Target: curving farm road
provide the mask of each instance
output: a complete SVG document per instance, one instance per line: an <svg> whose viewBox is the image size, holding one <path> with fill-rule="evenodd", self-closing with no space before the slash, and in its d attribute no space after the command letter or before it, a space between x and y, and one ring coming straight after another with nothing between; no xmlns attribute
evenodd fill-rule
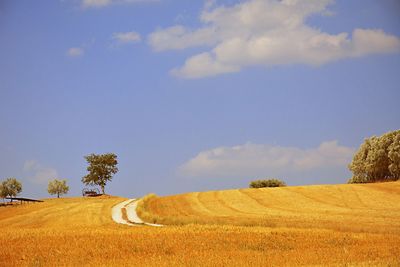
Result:
<svg viewBox="0 0 400 267"><path fill-rule="evenodd" d="M155 224L147 223L140 219L136 212L137 204L138 199L130 199L125 201L124 201L116 205L112 208L112 218L115 222L126 225L133 226L146 225L159 227L163 225L157 224ZM125 213L127 218L125 219L123 215L125 210Z"/></svg>

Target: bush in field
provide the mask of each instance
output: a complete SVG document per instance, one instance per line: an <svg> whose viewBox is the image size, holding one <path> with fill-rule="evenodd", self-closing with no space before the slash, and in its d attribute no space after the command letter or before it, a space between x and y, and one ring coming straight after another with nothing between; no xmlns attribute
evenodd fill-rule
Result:
<svg viewBox="0 0 400 267"><path fill-rule="evenodd" d="M268 179L264 180L257 180L250 182L249 188L256 188L273 187L281 187L286 186L286 183L278 179Z"/></svg>
<svg viewBox="0 0 400 267"><path fill-rule="evenodd" d="M61 195L68 193L69 189L69 188L67 185L66 180L62 180L62 181L55 179L54 180L49 182L48 185L48 193L52 195L57 195L57 199Z"/></svg>
<svg viewBox="0 0 400 267"><path fill-rule="evenodd" d="M366 139L354 156L349 168L353 172L353 177L347 182L352 183L366 183L382 181L400 180L400 130L390 132L386 133L379 137L375 136Z"/></svg>

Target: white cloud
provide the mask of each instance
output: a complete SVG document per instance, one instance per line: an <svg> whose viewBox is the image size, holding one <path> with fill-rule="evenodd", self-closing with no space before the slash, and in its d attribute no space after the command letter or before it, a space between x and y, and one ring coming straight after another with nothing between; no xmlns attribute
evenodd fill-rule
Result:
<svg viewBox="0 0 400 267"><path fill-rule="evenodd" d="M313 1L297 0L250 0L231 6L217 6L211 1L206 2L205 7L200 16L200 20L203 25L196 29L190 29L182 25L177 25L163 29L159 29L148 36L148 42L155 51L176 50L200 46L209 47L209 51L198 54L188 58L182 66L173 70L172 73L183 78L197 78L231 72L236 72L245 66L258 65L269 66L287 64L298 64L319 65L346 58L359 57L372 54L400 52L400 38L390 35L378 29L354 29L351 35L346 32L335 34L330 34L306 24L306 19L313 14L324 15L329 14L328 6L334 1L330 0Z"/></svg>
<svg viewBox="0 0 400 267"><path fill-rule="evenodd" d="M116 41L120 44L123 44L136 43L141 41L141 35L136 32L132 31L130 32L121 32L113 33L112 39Z"/></svg>
<svg viewBox="0 0 400 267"><path fill-rule="evenodd" d="M84 8L98 8L108 6L114 4L128 4L137 3L156 2L160 0L82 0L81 5Z"/></svg>
<svg viewBox="0 0 400 267"><path fill-rule="evenodd" d="M58 173L57 173L56 169L42 166L40 163L35 160L29 160L24 163L23 170L30 176L28 177L30 181L36 184L45 184L49 181L58 177Z"/></svg>
<svg viewBox="0 0 400 267"><path fill-rule="evenodd" d="M186 65L191 67L179 69L173 69L170 73L174 75L187 77L196 78L215 75L219 74L239 71L239 67L231 65L224 65L223 63L213 60L209 53L203 53L192 57L187 60Z"/></svg>
<svg viewBox="0 0 400 267"><path fill-rule="evenodd" d="M83 55L84 53L84 49L80 47L72 47L67 50L67 55L71 57L78 57Z"/></svg>
<svg viewBox="0 0 400 267"><path fill-rule="evenodd" d="M190 47L204 45L212 45L217 43L214 29L208 28L204 28L192 31L180 25L177 26L173 26L165 29L160 29L154 32L149 35L149 42L153 49L157 51L174 50L184 49Z"/></svg>
<svg viewBox="0 0 400 267"><path fill-rule="evenodd" d="M355 151L353 148L338 145L337 141L322 142L318 147L309 149L304 149L293 147L286 147L261 144L253 144L249 143L231 147L219 147L209 150L201 152L193 158L180 166L179 171L182 175L196 177L239 177L294 176L306 173L322 173L330 172L335 169L346 170L347 166L350 162Z"/></svg>

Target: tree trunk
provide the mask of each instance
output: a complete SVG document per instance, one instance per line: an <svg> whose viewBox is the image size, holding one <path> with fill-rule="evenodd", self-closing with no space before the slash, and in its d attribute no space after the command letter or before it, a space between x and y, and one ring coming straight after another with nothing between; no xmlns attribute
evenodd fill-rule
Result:
<svg viewBox="0 0 400 267"><path fill-rule="evenodd" d="M57 198L59 198L59 192L57 192Z"/></svg>
<svg viewBox="0 0 400 267"><path fill-rule="evenodd" d="M105 186L103 185L101 186L102 192L103 196L105 193Z"/></svg>

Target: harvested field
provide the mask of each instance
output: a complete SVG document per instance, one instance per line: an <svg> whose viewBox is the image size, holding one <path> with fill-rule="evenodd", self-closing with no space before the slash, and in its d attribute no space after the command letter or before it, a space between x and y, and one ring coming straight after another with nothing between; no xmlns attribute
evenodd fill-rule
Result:
<svg viewBox="0 0 400 267"><path fill-rule="evenodd" d="M399 257L400 253L399 204L399 188L396 182L376 185L363 185L359 188L351 185L348 192L339 196L333 194L339 190L336 186L319 186L284 188L281 193L274 189L275 197L267 197L269 188L253 191L248 189L229 191L194 193L158 198L150 198L150 207L160 208L163 204L173 214L177 214L176 221L187 217L193 219L208 214L202 224L172 225L160 228L147 226L131 227L114 223L111 218L111 207L126 199L115 197L52 199L41 203L4 207L0 207L0 244L0 266L185 266L297 266L301 265L332 266L400 266ZM294 207L298 207L298 214L305 222L293 219ZM261 203L270 203L271 213L263 211ZM288 195L287 202L280 204L272 201ZM361 201L352 195L350 190L356 190ZM239 201L241 197L249 200L246 205ZM258 223L271 217L272 222L266 223ZM355 216L351 217L351 209L355 211ZM270 217L262 217L266 212ZM245 207L254 203L253 207ZM236 217L240 222L233 221ZM377 215L382 217L373 219ZM252 224L261 226L248 226ZM297 203L291 202L297 199Z"/></svg>
<svg viewBox="0 0 400 267"><path fill-rule="evenodd" d="M218 191L199 192L163 197L153 197L148 199L141 208L145 210L143 217L148 220L165 224L185 224L189 223L208 224L223 224L249 226L283 227L305 229L313 228L328 229L337 231L399 233L400 229L400 182L387 182L389 183L367 184L323 185L252 189L245 189Z"/></svg>

